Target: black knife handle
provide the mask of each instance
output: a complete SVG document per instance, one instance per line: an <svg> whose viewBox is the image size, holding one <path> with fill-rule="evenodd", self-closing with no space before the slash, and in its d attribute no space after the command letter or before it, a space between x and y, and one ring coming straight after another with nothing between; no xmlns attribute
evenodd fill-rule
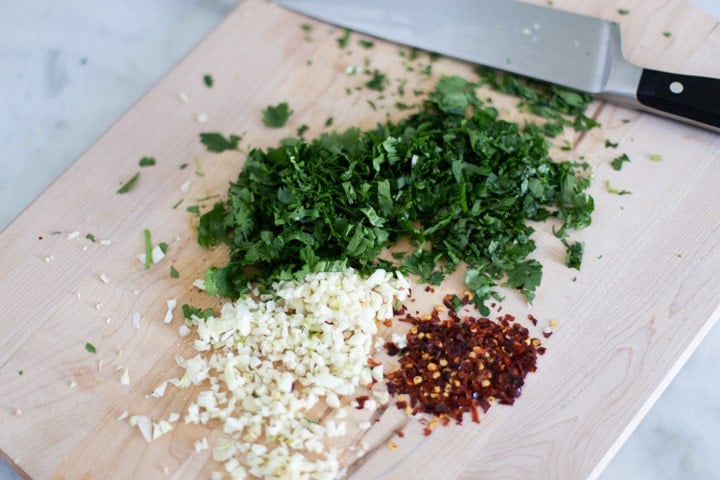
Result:
<svg viewBox="0 0 720 480"><path fill-rule="evenodd" d="M643 69L637 92L637 99L641 104L673 116L683 117L713 127L720 128L720 79L670 73L649 69Z"/></svg>

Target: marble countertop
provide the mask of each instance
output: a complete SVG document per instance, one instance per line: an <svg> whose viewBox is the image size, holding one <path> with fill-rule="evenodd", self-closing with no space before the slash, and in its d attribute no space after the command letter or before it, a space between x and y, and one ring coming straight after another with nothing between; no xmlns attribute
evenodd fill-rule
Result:
<svg viewBox="0 0 720 480"><path fill-rule="evenodd" d="M4 228L51 183L86 149L157 82L237 4L237 0L134 0L98 2L87 0L65 0L61 2L42 0L25 0L7 5L0 17L0 141L0 229ZM603 480L711 479L720 478L720 387L717 366L720 362L720 328L714 327L623 446L602 475ZM716 0L694 0L698 4L720 19L720 3ZM16 475L0 459L0 479L16 479Z"/></svg>

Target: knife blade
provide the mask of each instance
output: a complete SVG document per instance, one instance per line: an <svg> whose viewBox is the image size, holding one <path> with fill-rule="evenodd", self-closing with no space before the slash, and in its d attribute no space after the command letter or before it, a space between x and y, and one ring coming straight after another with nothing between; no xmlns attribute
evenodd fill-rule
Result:
<svg viewBox="0 0 720 480"><path fill-rule="evenodd" d="M376 37L592 94L597 98L628 108L645 111L715 131L720 133L720 79L660 71L632 64L624 58L620 28L617 23L597 18L511 0L380 0L275 0L280 6L317 19Z"/></svg>

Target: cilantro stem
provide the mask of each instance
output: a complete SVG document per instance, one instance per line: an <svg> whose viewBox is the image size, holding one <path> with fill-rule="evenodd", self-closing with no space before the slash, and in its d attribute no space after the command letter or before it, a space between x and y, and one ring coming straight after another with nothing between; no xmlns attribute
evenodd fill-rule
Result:
<svg viewBox="0 0 720 480"><path fill-rule="evenodd" d="M147 271L150 268L152 259L152 251L151 234L150 230L146 228L144 229L145 249L145 262L144 267Z"/></svg>

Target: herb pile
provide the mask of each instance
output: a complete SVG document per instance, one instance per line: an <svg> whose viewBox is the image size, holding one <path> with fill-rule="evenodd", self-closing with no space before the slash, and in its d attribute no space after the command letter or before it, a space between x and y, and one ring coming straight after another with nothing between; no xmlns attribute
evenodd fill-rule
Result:
<svg viewBox="0 0 720 480"><path fill-rule="evenodd" d="M367 131L352 128L344 132L325 133L315 140L287 139L275 148L251 150L236 182L230 184L227 200L218 203L200 218L198 242L207 247L226 243L231 251L228 265L209 268L204 283L208 292L236 299L254 280L267 285L272 280L296 278L308 272L352 267L361 270L394 267L418 276L421 281L437 285L463 262L467 264L466 284L483 316L489 313L484 301L498 296L497 285L518 289L530 302L541 280L542 265L529 256L535 249L530 222L558 218L557 236L564 239L569 229L582 229L590 224L594 200L584 192L589 185L582 166L569 161L555 162L549 157L549 131L530 122L523 127L500 119L497 110L476 97L478 84L457 76L443 77L424 103L420 111L396 123L389 122ZM403 238L410 248L379 257ZM565 100L580 106L581 99L566 95Z"/></svg>

